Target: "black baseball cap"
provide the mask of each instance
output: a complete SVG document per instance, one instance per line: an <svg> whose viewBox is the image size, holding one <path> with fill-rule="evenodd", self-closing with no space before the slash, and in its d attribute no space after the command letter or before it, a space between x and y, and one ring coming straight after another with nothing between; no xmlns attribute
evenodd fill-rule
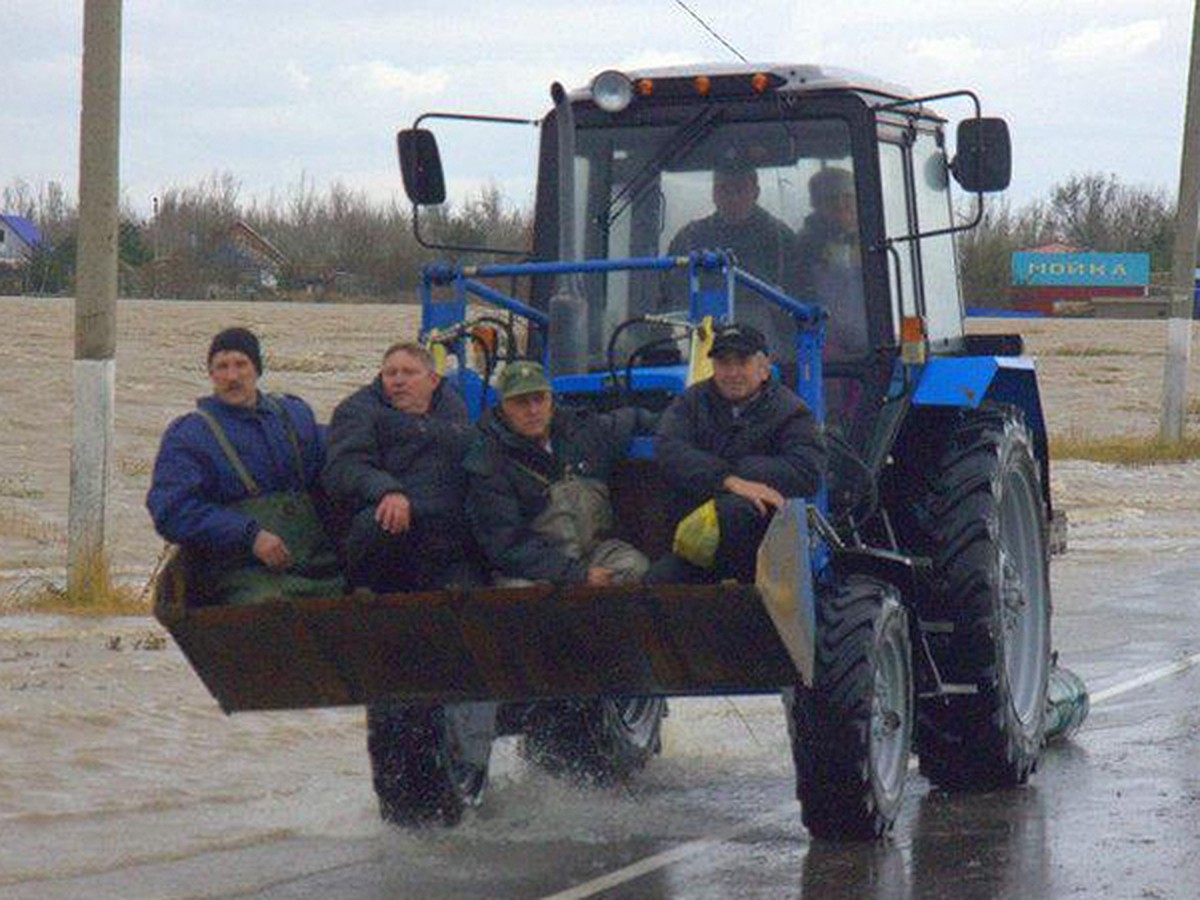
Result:
<svg viewBox="0 0 1200 900"><path fill-rule="evenodd" d="M708 354L710 358L726 354L736 354L740 356L750 356L759 352L767 354L767 343L762 333L753 327L742 324L729 324L716 329L714 339Z"/></svg>

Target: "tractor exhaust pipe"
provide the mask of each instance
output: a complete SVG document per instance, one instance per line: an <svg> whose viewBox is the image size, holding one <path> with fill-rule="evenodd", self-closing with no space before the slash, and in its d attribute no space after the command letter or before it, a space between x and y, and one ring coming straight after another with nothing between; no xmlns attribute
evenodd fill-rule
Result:
<svg viewBox="0 0 1200 900"><path fill-rule="evenodd" d="M548 312L550 320L549 353L550 371L554 375L587 373L588 368L589 337L588 306L580 288L578 274L561 274L558 279L555 295L550 299ZM579 258L576 247L574 214L575 184L574 172L575 130L573 115L567 92L561 83L555 82L551 88L551 96L555 106L558 155L558 200L559 256L562 261L574 261Z"/></svg>

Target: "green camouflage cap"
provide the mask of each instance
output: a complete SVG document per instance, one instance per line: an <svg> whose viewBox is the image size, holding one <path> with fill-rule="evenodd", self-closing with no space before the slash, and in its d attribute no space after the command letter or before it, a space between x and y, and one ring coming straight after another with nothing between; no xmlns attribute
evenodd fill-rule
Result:
<svg viewBox="0 0 1200 900"><path fill-rule="evenodd" d="M542 365L534 361L522 360L508 364L497 377L496 388L501 400L522 395L552 390L544 372Z"/></svg>

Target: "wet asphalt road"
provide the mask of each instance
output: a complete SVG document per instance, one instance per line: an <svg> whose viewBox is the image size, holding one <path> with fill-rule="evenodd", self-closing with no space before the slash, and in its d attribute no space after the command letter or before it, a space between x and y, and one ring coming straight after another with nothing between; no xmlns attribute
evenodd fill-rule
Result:
<svg viewBox="0 0 1200 900"><path fill-rule="evenodd" d="M669 823L651 815L622 838L596 842L587 797L579 799L578 841L568 830L552 840L514 845L482 823L472 823L470 839L418 841L398 836L374 858L252 894L265 900L318 897L567 898L798 898L896 900L999 900L1003 898L1200 898L1200 659L1188 659L1200 651L1200 538L1175 537L1168 548L1100 537L1079 542L1054 563L1055 637L1063 662L1083 675L1096 699L1089 720L1074 740L1049 748L1028 788L982 795L947 795L914 774L900 819L891 838L874 845L813 845L800 824L787 766L757 770L684 772L658 786L646 805L653 810L668 802L677 808ZM690 709L676 702L677 728ZM1171 661L1182 671L1165 672Z"/></svg>
<svg viewBox="0 0 1200 900"><path fill-rule="evenodd" d="M0 886L1 899L249 897L258 900L529 898L535 900L777 898L924 900L999 900L1003 898L1200 898L1200 541L1181 529L1166 546L1096 533L1054 563L1055 641L1064 662L1086 678L1095 699L1090 719L1073 741L1049 749L1028 788L983 795L946 795L913 774L896 831L885 841L862 845L812 845L800 823L777 699L674 701L670 726L684 752L667 752L625 793L579 791L527 773L501 779L481 809L459 829L406 833L381 826L369 833L304 835L129 865L83 877ZM720 753L720 738L738 743L737 754Z"/></svg>

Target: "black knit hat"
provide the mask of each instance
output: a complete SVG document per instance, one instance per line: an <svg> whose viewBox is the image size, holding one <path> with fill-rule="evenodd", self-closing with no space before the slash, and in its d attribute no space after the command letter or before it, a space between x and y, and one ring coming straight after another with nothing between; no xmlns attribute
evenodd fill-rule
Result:
<svg viewBox="0 0 1200 900"><path fill-rule="evenodd" d="M258 375L262 374L263 368L260 347L258 339L250 330L240 327L232 327L223 330L214 336L210 345L207 359L210 366L215 354L222 351L236 351L245 354L252 362Z"/></svg>

